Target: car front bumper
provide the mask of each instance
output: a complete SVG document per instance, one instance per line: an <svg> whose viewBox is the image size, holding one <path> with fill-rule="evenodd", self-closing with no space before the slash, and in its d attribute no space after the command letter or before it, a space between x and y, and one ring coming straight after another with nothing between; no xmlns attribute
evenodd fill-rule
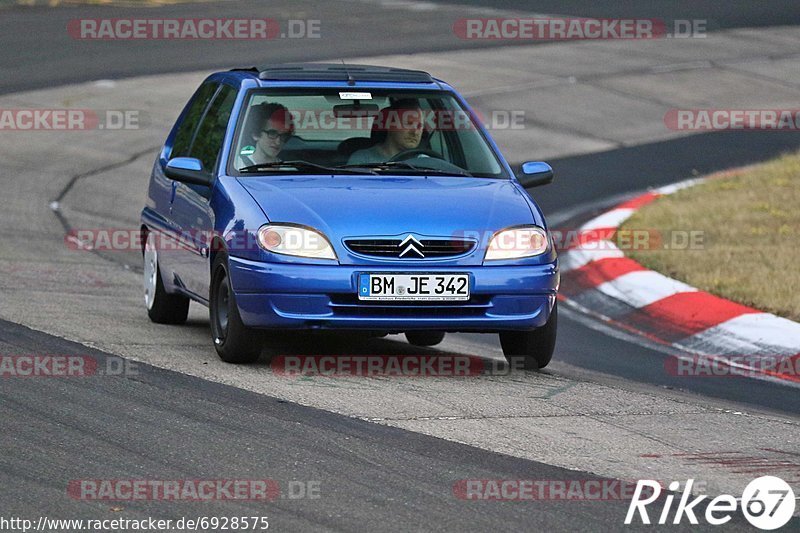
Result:
<svg viewBox="0 0 800 533"><path fill-rule="evenodd" d="M361 329L397 332L417 329L492 332L514 329L531 329L543 326L549 318L559 285L558 262L543 265L521 266L434 267L428 266L381 266L305 265L256 262L230 256L230 275L241 318L247 326L259 328L344 329ZM358 278L361 273L400 273L469 273L471 282L470 301L452 302L358 301Z"/></svg>

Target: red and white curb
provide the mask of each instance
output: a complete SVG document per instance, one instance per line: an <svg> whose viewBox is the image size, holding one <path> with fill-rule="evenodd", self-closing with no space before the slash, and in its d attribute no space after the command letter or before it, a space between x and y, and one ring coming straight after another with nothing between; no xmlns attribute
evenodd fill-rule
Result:
<svg viewBox="0 0 800 533"><path fill-rule="evenodd" d="M665 370L673 374L689 376L742 375L800 382L800 323L757 310L710 294L646 268L626 256L612 241L620 225L637 210L660 197L694 185L708 178L689 180L653 190L622 203L581 226L575 243L559 254L562 280L559 298L591 313L616 326L677 350L688 357L680 356L667 362ZM732 175L728 172L711 177Z"/></svg>

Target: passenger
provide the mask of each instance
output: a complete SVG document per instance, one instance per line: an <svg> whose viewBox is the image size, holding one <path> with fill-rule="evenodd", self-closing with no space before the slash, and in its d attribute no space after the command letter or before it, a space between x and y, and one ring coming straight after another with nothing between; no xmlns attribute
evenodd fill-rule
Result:
<svg viewBox="0 0 800 533"><path fill-rule="evenodd" d="M399 153L419 148L424 129L424 118L423 113L417 101L412 99L404 99L396 102L390 106L381 110L373 125L371 137L375 140L376 144L368 148L356 151L349 157L348 164L365 164L385 162L391 159Z"/></svg>
<svg viewBox="0 0 800 533"><path fill-rule="evenodd" d="M291 115L286 107L277 103L263 103L253 107L248 118L248 124L244 131L246 145L241 148L238 158L239 162L237 169L252 165L276 162L281 160L279 156L285 144L294 133L294 127Z"/></svg>

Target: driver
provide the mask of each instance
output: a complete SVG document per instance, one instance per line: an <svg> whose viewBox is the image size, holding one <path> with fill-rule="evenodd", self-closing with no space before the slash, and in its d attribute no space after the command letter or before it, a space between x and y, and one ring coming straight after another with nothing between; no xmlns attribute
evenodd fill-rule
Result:
<svg viewBox="0 0 800 533"><path fill-rule="evenodd" d="M373 125L372 138L377 139L378 143L371 147L354 152L348 160L348 165L386 162L402 152L417 149L421 141L424 129L424 118L423 113L417 101L413 99L402 99L383 109Z"/></svg>
<svg viewBox="0 0 800 533"><path fill-rule="evenodd" d="M253 143L242 147L239 154L239 164L237 168L280 161L279 155L288 139L293 135L294 127L291 115L286 107L278 103L263 103L255 106L251 109L245 134L245 138Z"/></svg>

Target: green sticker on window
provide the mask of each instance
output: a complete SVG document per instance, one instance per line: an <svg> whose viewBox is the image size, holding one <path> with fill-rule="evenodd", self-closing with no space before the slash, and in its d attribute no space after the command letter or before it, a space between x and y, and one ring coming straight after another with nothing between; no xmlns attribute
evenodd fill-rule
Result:
<svg viewBox="0 0 800 533"><path fill-rule="evenodd" d="M243 147L240 152L240 155L243 155L247 156L252 155L255 151L255 147L253 146L250 145Z"/></svg>

